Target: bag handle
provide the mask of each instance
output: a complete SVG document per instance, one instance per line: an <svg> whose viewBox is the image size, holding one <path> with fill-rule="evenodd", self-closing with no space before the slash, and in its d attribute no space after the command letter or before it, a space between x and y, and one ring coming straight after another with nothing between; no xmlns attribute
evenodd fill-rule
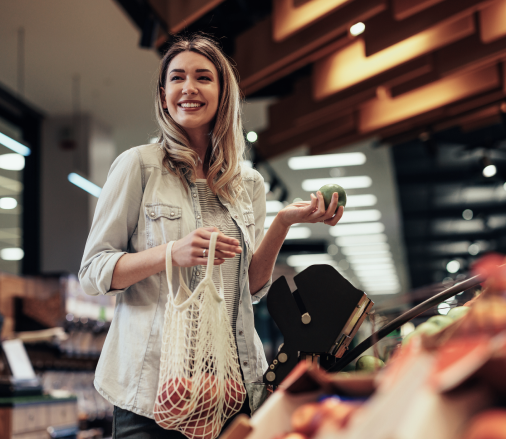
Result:
<svg viewBox="0 0 506 439"><path fill-rule="evenodd" d="M173 303L174 299L172 284L172 248L175 242L176 241L172 241L167 244L166 253L166 271L167 281L169 293L169 300ZM179 271L180 283L182 279L183 279L181 275L181 267L179 267Z"/></svg>
<svg viewBox="0 0 506 439"><path fill-rule="evenodd" d="M210 240L210 244L207 265L205 280L211 280L212 282L212 278L214 267L214 261L216 245L217 242L218 232L212 232ZM219 293L222 299L224 297L224 286L222 270L221 264L218 268L219 272L220 284Z"/></svg>

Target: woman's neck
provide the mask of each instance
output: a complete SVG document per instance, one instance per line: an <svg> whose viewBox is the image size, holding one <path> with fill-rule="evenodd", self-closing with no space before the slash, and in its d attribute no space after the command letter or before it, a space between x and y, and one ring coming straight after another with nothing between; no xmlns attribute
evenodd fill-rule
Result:
<svg viewBox="0 0 506 439"><path fill-rule="evenodd" d="M200 160L197 164L197 178L205 179L206 175L204 170L204 166L205 158L209 144L209 127L201 127L194 129L186 129L190 142L190 146L198 155Z"/></svg>

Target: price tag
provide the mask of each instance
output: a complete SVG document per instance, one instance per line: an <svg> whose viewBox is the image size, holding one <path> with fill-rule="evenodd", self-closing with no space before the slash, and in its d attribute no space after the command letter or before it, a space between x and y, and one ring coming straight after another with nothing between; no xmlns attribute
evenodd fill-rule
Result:
<svg viewBox="0 0 506 439"><path fill-rule="evenodd" d="M24 346L23 342L19 339L15 339L11 340L6 340L2 342L2 347L7 359L11 371L14 378L19 379L34 379L36 376L31 363Z"/></svg>

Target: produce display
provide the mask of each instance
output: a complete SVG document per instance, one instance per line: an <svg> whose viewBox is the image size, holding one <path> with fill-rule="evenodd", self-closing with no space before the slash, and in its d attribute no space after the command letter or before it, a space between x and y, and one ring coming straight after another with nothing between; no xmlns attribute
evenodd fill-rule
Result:
<svg viewBox="0 0 506 439"><path fill-rule="evenodd" d="M346 207L347 197L345 190L339 185L335 184L328 184L323 186L319 189L323 196L326 210L330 204L332 197L334 193L338 193L338 203L336 208L336 212L340 206Z"/></svg>
<svg viewBox="0 0 506 439"><path fill-rule="evenodd" d="M294 401L288 397L287 402L266 406L264 413L259 413L259 417L278 411L289 410L291 422L282 421L286 416L270 417L270 428L276 432L271 435L252 433L248 439L446 439L506 439L506 257L492 255L481 260L474 268L474 273L486 279L479 294L463 306L454 307L447 315L436 315L421 324L403 340L384 367L381 360L373 356L361 356L355 364L356 372L330 374L318 371L325 379L303 377L298 384L295 380L301 373L294 370L292 379L287 378L287 390L307 385L308 393L318 387L308 382L319 382L324 395L319 394L312 400L292 409L288 409ZM368 378L377 388L371 390L367 399L363 398L364 382L358 379ZM311 371L312 365L300 365Z"/></svg>

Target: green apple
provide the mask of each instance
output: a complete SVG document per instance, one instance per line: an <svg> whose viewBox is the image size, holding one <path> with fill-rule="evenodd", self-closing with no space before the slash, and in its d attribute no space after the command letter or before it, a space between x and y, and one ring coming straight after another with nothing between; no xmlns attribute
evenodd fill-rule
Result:
<svg viewBox="0 0 506 439"><path fill-rule="evenodd" d="M445 315L436 315L438 316L433 316L426 321L432 323L433 323L439 326L441 329L447 326L452 323L453 323L453 319L452 318Z"/></svg>
<svg viewBox="0 0 506 439"><path fill-rule="evenodd" d="M333 193L338 192L338 202L336 210L341 206L346 206L347 198L346 192L340 185L334 184L328 184L321 187L320 190L323 196L325 204L325 208L327 209L331 202Z"/></svg>
<svg viewBox="0 0 506 439"><path fill-rule="evenodd" d="M420 334L421 334L431 335L437 333L441 328L436 324L428 321L421 324L416 328L416 332Z"/></svg>
<svg viewBox="0 0 506 439"><path fill-rule="evenodd" d="M402 344L402 345L406 345L412 337L419 336L420 334L415 330L403 337Z"/></svg>
<svg viewBox="0 0 506 439"><path fill-rule="evenodd" d="M447 316L454 320L456 320L462 317L469 312L470 308L465 306L461 306L453 308L448 312Z"/></svg>
<svg viewBox="0 0 506 439"><path fill-rule="evenodd" d="M384 367L384 362L380 359L370 355L366 355L359 358L356 363L356 371L374 372L378 369Z"/></svg>

